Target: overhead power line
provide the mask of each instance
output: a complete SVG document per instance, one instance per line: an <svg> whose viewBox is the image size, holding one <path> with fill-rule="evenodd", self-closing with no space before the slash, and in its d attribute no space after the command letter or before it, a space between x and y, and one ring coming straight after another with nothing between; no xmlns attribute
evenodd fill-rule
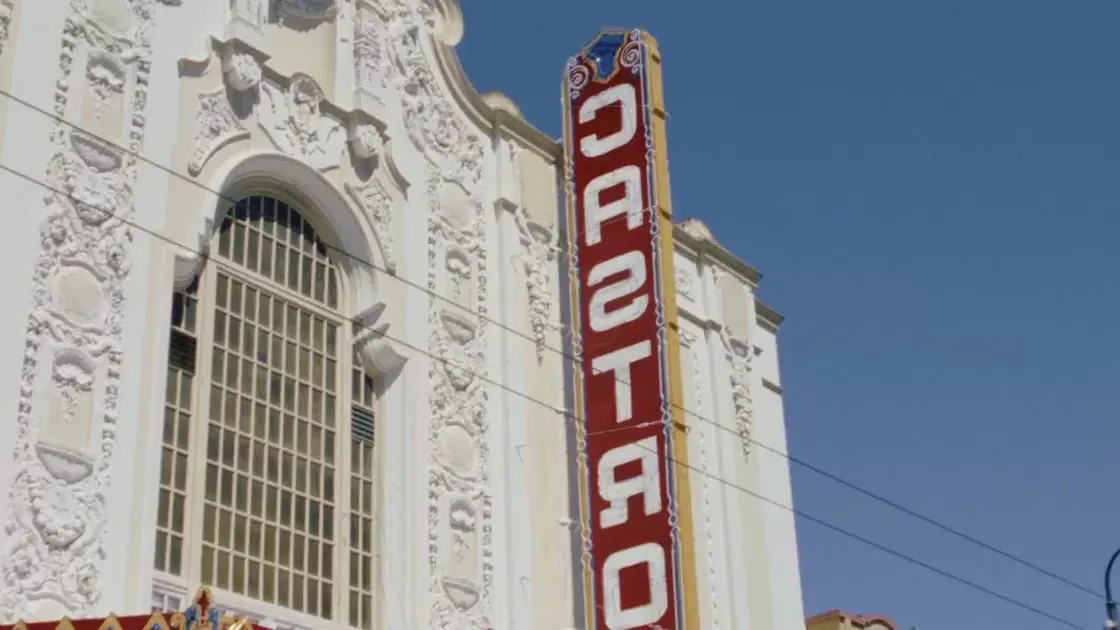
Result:
<svg viewBox="0 0 1120 630"><path fill-rule="evenodd" d="M1073 581L1022 557L979 539L920 512L815 465L747 436L740 435L736 430L706 416L689 410L679 403L671 402L671 406L681 409L693 419L707 423L728 434L732 439L745 440L755 446L786 459L793 463L855 491L862 495L1038 573L1094 597L1104 597L1098 590ZM6 90L0 89L1 95L48 118L95 138L169 175L199 188L232 205L237 201L153 160L66 120L19 97ZM392 273L370 261L366 260L332 245L324 243L330 250L356 263L384 273L407 286L423 292L436 299L452 303L447 297L439 295L425 286ZM521 331L481 313L474 312L475 316L512 334L535 343L536 339ZM574 364L578 363L578 359L565 350L544 344L544 349L557 354ZM615 217L603 223L621 220L626 217Z"/></svg>
<svg viewBox="0 0 1120 630"><path fill-rule="evenodd" d="M1031 561L964 532L934 518L795 456L770 446L706 416L692 411L677 402L670 402L671 406L682 410L692 419L709 424L726 433L733 439L743 440L880 503L1058 582L1097 598L1105 597L1098 590L1066 578ZM236 200L168 167L97 134L91 132L6 90L0 89L1 95L39 114L99 140L152 167L191 185L199 188L232 205ZM328 249L356 263L382 273L409 287L423 292L436 299L452 304L450 299L433 291L426 286L395 274L382 267L333 245L324 243ZM526 333L481 313L472 311L473 315L510 333L534 343L536 339ZM544 344L543 348L560 356L576 365L579 359L567 351ZM614 217L603 224L626 219L626 217ZM564 230L558 230L558 234L565 234ZM617 381L627 382L616 377Z"/></svg>
<svg viewBox="0 0 1120 630"><path fill-rule="evenodd" d="M1079 629L1078 625L1068 620L946 570L940 568L845 528L770 498L725 478L713 474L670 456L668 460L735 490L756 498L776 507L786 510L801 518L892 556L966 586L1003 602L1064 626ZM556 407L529 394L499 382L466 366L436 355L405 340L380 331L376 331L383 337L399 345L444 365L450 365L504 391L552 411L566 420L580 421L576 415ZM141 232L175 247L208 259L207 252L190 247L154 230L142 226L133 220L107 211L89 208L121 222ZM39 179L0 164L0 169L81 205L81 201ZM374 332L372 328L356 319L351 319L349 323L359 328ZM636 425L613 430L619 431L643 428L650 423L641 423Z"/></svg>
<svg viewBox="0 0 1120 630"><path fill-rule="evenodd" d="M1096 590L1063 577L1036 564L981 540L808 462L746 436L712 419L689 410L679 403L669 403L696 420L710 424L734 437L748 442L883 504L1050 578L1093 596L1102 597ZM232 205L236 200L168 167L95 133L91 132L1 88L0 95L44 116L107 144L156 169L199 188ZM375 270L431 297L452 304L452 300L420 284L399 276L379 266L332 245L323 243L328 249L357 263ZM192 252L202 257L209 256L206 251L186 246L128 219L107 211L109 215L143 232L183 250ZM535 343L536 339L526 333L491 318L485 314L472 311L475 316L508 332ZM60 195L74 198L64 191L57 190L40 180L0 164L1 169ZM532 398L523 392L510 391L575 420L575 416ZM574 363L578 361L576 357L561 349L545 345L546 349ZM818 520L791 507L775 503L813 522ZM412 345L384 333L378 333L407 347ZM920 564L921 562L885 548L883 550ZM734 486L730 481L715 477L704 471L697 472ZM412 348L436 360L442 360L427 351ZM603 223L621 220L626 217L616 217ZM822 525L839 530L835 526L819 521ZM989 593L1012 602L997 593ZM927 565L932 570L941 573L939 569ZM756 494L749 490L741 488L745 493ZM983 591L984 586L972 585ZM879 546L871 541L865 541L873 546ZM759 498L774 503L768 499L755 495ZM487 380L483 375L475 375ZM946 573L946 577L956 577Z"/></svg>

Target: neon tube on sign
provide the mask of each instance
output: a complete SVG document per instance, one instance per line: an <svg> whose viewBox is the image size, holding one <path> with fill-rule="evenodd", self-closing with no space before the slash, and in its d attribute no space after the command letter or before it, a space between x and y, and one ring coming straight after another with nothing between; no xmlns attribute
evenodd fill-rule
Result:
<svg viewBox="0 0 1120 630"><path fill-rule="evenodd" d="M668 382L665 369L665 315L662 304L659 229L653 180L654 166L645 44L640 33L605 32L569 63L565 101L565 124L570 244L573 253L576 348L582 362L583 453L584 469L584 566L590 570L590 604L595 628L623 629L656 627L679 630L679 555L674 510Z"/></svg>

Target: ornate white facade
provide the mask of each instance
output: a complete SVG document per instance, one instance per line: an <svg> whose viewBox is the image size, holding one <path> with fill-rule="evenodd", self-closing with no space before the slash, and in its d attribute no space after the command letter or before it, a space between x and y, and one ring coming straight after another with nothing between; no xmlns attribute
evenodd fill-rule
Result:
<svg viewBox="0 0 1120 630"><path fill-rule="evenodd" d="M90 616L182 607L200 583L210 585L221 605L275 628L578 629L581 588L571 563L576 514L562 319L566 310L557 184L560 147L527 123L504 95L474 93L454 56L463 21L454 0L0 0L0 175L5 208L6 301L0 307L0 400L15 421L0 424L0 442L12 455L0 459L0 621ZM803 620L792 515L749 494L790 504L788 462L751 441L786 450L775 336L780 318L754 299L758 275L719 246L699 221L678 226L678 272L690 437L699 600L704 628L771 630L799 627Z"/></svg>

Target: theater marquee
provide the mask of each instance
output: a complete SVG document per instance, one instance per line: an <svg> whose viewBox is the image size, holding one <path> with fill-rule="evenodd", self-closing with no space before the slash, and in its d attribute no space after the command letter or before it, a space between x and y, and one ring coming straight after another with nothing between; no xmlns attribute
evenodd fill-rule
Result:
<svg viewBox="0 0 1120 630"><path fill-rule="evenodd" d="M659 54L652 36L636 31L603 31L568 64L564 91L566 171L569 245L572 256L573 345L580 363L576 379L580 445L584 579L589 628L617 630L654 627L675 630L698 628L684 427L681 400L672 243Z"/></svg>

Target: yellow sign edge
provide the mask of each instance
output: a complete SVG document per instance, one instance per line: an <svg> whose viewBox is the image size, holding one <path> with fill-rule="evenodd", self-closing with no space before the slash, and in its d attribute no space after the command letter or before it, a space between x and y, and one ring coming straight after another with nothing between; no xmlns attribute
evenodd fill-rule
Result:
<svg viewBox="0 0 1120 630"><path fill-rule="evenodd" d="M666 330L666 365L668 384L668 394L673 436L673 463L678 524L678 537L680 553L681 589L677 599L683 604L684 629L700 629L699 594L694 546L692 504L687 443L688 428L684 412L684 390L681 372L681 355L675 274L673 227L667 153L666 112L665 108L661 58L656 40L652 35L642 30L648 87L647 102L653 139L653 177L657 202L657 219L659 223L659 253L662 292L661 298Z"/></svg>

